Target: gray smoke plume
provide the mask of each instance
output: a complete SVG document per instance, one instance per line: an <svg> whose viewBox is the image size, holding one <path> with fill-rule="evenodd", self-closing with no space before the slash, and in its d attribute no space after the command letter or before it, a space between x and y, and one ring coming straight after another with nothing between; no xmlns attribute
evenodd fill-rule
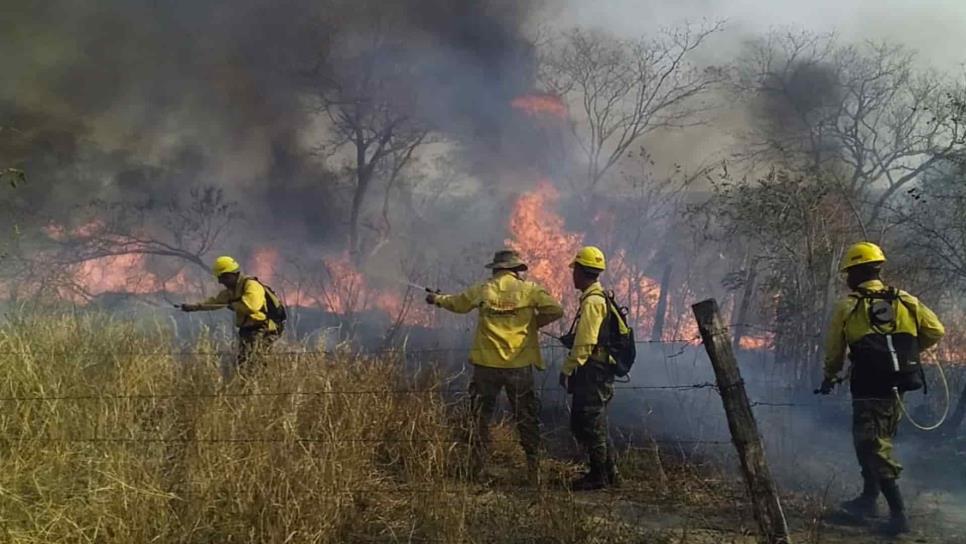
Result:
<svg viewBox="0 0 966 544"><path fill-rule="evenodd" d="M420 97L418 114L437 129L460 137L469 144L498 145L506 133L504 122L510 98L531 89L533 67L532 48L522 32L535 2L415 0L379 2L285 0L278 2L208 0L186 3L111 0L94 4L58 1L14 4L4 7L0 94L0 126L16 128L0 133L0 160L28 171L32 183L16 195L31 212L61 220L66 209L92 198L141 198L169 194L200 183L222 186L253 215L269 216L316 234L337 228L339 202L333 197L336 174L326 171L300 138L316 113L306 106L304 97L315 90L311 70L323 69L336 43L358 42L375 29L388 29L398 55L393 61L410 65L406 91Z"/></svg>

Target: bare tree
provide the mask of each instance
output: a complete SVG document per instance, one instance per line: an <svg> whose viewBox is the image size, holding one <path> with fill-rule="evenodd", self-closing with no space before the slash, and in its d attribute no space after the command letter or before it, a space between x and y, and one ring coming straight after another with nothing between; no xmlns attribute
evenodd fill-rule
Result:
<svg viewBox="0 0 966 544"><path fill-rule="evenodd" d="M48 239L55 244L52 250L42 251L39 258L62 265L73 265L94 259L127 255L143 255L174 258L208 272L210 260L210 253L226 236L240 215L234 203L226 199L221 189L210 187L190 189L185 198L173 197L165 203L94 202L87 206L87 210L90 220L72 228L57 226L47 228Z"/></svg>
<svg viewBox="0 0 966 544"><path fill-rule="evenodd" d="M93 296L73 272L86 263L94 260L131 255L141 255L175 259L181 265L165 269L165 274L155 271L152 278L166 282L176 277L186 263L208 274L211 251L228 235L233 224L240 216L232 202L226 201L221 189L205 187L190 190L184 198L173 197L162 204L151 200L143 203L95 201L77 212L73 226L47 225L44 240L36 240L22 245L15 258L6 263L17 281L27 282L25 292L43 292L48 285L56 292L71 297L89 298ZM139 270L130 272L136 275L146 271Z"/></svg>
<svg viewBox="0 0 966 544"><path fill-rule="evenodd" d="M594 189L631 147L644 136L658 130L693 126L707 121L708 103L703 101L716 83L722 80L722 71L711 68L702 69L691 62L695 50L723 27L722 21L700 26L687 25L666 30L654 39L621 40L596 32L574 29L555 40L548 40L539 76L547 89L581 110L582 118L572 124L573 134L587 163L585 183Z"/></svg>
<svg viewBox="0 0 966 544"><path fill-rule="evenodd" d="M897 236L903 249L903 254L899 258L910 269L925 277L919 278L909 278L919 283L917 293L935 293L936 297L947 296L950 285L966 285L966 190L966 164L959 162L944 161L942 165L913 188L903 193L905 198L888 207L890 218L900 232ZM958 297L953 296L953 302L958 302Z"/></svg>
<svg viewBox="0 0 966 544"><path fill-rule="evenodd" d="M411 66L395 60L395 45L386 36L386 32L375 32L363 40L353 40L343 49L332 49L326 63L325 74L317 86L318 109L330 122L330 132L326 147L330 157L349 155L346 168L351 179L352 191L349 221L349 250L357 264L364 250L360 228L366 198L380 177L390 186L409 163L416 149L426 141L428 128L413 115L415 98L406 82Z"/></svg>
<svg viewBox="0 0 966 544"><path fill-rule="evenodd" d="M405 200L411 200L410 189L403 174L404 170L408 168L413 169L415 163L413 156L416 150L424 141L428 134L424 132L422 136L412 142L412 144L393 151L389 160L385 160L380 177L386 179L383 194L381 213L370 226L376 234L376 239L368 253L370 257L391 241L393 234L393 226L392 213L394 196L401 197Z"/></svg>
<svg viewBox="0 0 966 544"><path fill-rule="evenodd" d="M756 117L762 120L749 135L743 157L766 161L811 176L821 176L838 183L843 198L853 199L864 227L879 228L885 205L900 191L911 186L921 175L966 147L966 127L951 105L950 96L962 94L962 89L931 71L918 69L916 55L900 46L884 43L840 45L832 34L790 33L769 35L751 43L740 65L737 89L743 98L750 98Z"/></svg>
<svg viewBox="0 0 966 544"><path fill-rule="evenodd" d="M649 323L652 340L659 340L665 337L668 313L677 313L678 308L670 308L670 295L673 289L675 261L680 261L681 234L686 231L679 222L685 198L697 179L706 175L707 168L701 167L689 171L680 165L673 165L665 175L654 174L654 162L642 146L628 155L618 168L622 184L614 190L613 199L598 199L596 203L607 202L607 210L599 209L590 214L596 218L592 229L609 254L624 254L621 274L635 287L628 292L631 316L637 323ZM652 298L653 294L639 288L652 278L659 279L656 306Z"/></svg>

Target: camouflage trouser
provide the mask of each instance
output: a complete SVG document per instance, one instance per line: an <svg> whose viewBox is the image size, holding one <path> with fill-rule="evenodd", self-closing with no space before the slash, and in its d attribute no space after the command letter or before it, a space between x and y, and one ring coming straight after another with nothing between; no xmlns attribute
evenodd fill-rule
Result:
<svg viewBox="0 0 966 544"><path fill-rule="evenodd" d="M505 388L518 431L521 445L529 460L537 458L540 442L539 415L539 401L534 390L532 366L517 368L494 368L474 365L473 375L469 388L472 412L470 440L474 467L480 469L485 462L490 439L489 423L494 413L500 391Z"/></svg>
<svg viewBox="0 0 966 544"><path fill-rule="evenodd" d="M893 442L901 416L897 398L887 399L864 398L853 400L853 437L856 454L864 477L878 479L897 479L903 467L893 458Z"/></svg>
<svg viewBox="0 0 966 544"><path fill-rule="evenodd" d="M236 369L245 370L253 370L253 367L264 362L264 356L278 337L277 333L268 331L264 328L243 328L239 330L239 340L238 351L236 359Z"/></svg>
<svg viewBox="0 0 966 544"><path fill-rule="evenodd" d="M573 397L571 415L571 429L575 438L588 452L591 467L603 467L608 461L612 453L608 435L607 405L613 397L614 390L613 386L614 376L610 370L597 363L590 362L576 370L571 379Z"/></svg>

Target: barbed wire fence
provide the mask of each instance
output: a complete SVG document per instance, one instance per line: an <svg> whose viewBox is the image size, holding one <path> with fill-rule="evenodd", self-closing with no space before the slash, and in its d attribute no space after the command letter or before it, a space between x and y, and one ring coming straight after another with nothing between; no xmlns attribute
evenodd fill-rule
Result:
<svg viewBox="0 0 966 544"><path fill-rule="evenodd" d="M389 348L359 352L282 348L271 353L262 373L254 379L267 389L222 387L208 391L131 392L50 390L12 394L0 391L0 412L47 403L67 403L76 411L108 403L125 403L117 409L137 410L137 404L159 401L222 401L230 403L259 398L370 397L374 400L388 396L432 396L463 403L468 395L466 364L468 347L432 347L416 349ZM726 425L719 389L703 346L696 338L638 341L639 357L630 381L615 383L610 427L623 454L639 450L646 460L674 457L687 463L708 461L717 469L737 472L737 455ZM107 456L116 450L134 458L162 455L167 463L178 462L189 448L205 449L217 457L224 451L237 455L302 454L323 451L327 446L342 445L363 447L420 445L448 449L468 443L451 432L418 434L410 436L316 436L274 432L200 435L179 432L157 433L94 427L94 434L79 432L49 435L43 432L11 434L0 428L0 453L26 449L28 457L62 445ZM846 430L851 399L846 396L814 397L797 383L775 390L773 376L753 366L769 362L743 359L742 372L769 456L784 461L776 464L780 470L798 470L793 461L809 438L803 435L803 419L814 423L832 410ZM325 372L326 366L380 360L387 364L401 364L401 373L427 365L437 371L438 382L420 385L418 381L392 388L340 388L336 387L272 388L272 369L280 365L298 363L293 371ZM568 350L557 344L540 345L548 363L546 372L538 374L534 388L543 402L544 442L550 437L572 440L566 416L569 410L568 396L556 383L557 372ZM379 488L380 481L365 481L350 487L326 487L326 500L377 494L394 497L422 497L447 495L457 489L451 481L437 480L422 482L395 482ZM156 357L186 365L228 360L235 356L235 349L176 349L150 351L114 352L114 363L122 365L124 355ZM164 481L175 494L181 485L193 485L189 473L177 468ZM514 493L530 501L544 500L541 488L514 488ZM52 354L7 350L0 346L0 352L41 358ZM490 444L517 444L516 435L491 439ZM678 467L688 472L703 470L692 465ZM840 464L851 460L850 454L837 457ZM87 356L81 351L70 354L77 359ZM847 451L852 443L841 441ZM429 538L417 541L443 542ZM825 451L826 458L838 455Z"/></svg>
<svg viewBox="0 0 966 544"><path fill-rule="evenodd" d="M706 358L697 338L637 341L639 347L648 347L635 368L636 381L615 384L616 428L629 427L626 423L635 417L627 411L651 412L648 404L674 405L674 421L689 417L702 418L717 410L720 421L709 423L697 420L687 428L698 432L678 435L668 434L668 428L683 426L661 424L667 412L654 415L658 432L651 432L641 416L641 428L621 442L632 448L635 444L634 440L642 435L646 444L702 446L728 446L732 444L723 423L723 412L717 400L718 390L709 366L696 372L697 365ZM452 383L466 377L464 373L457 373L436 386L374 389L353 389L234 391L229 389L200 392L131 393L123 392L21 394L0 396L0 410L13 404L69 402L80 404L114 401L136 401L222 399L228 400L261 397L287 397L436 395L456 399L467 394L467 388ZM334 440L309 437L237 436L211 437L112 436L4 436L0 433L0 442L6 448L29 447L70 442L122 446L143 443L189 443L214 446L237 444L278 443L342 443L431 442L454 443L458 440L422 439L400 439L373 437L347 437ZM543 412L551 412L550 425L544 425L543 434L569 433L569 427L558 417L568 411L567 396L556 383L556 369L566 352L566 348L553 344L541 344L541 348L551 364L534 388L543 400ZM444 355L466 356L468 348L433 347L403 350L394 348L364 351L354 357L375 359L389 355L398 356L404 362L423 361ZM843 407L851 402L848 398L833 397L811 402L781 398L768 398L752 401L753 408L777 410L816 410L823 406L836 405ZM281 349L270 353L271 365L294 361L324 360L328 357L353 358L353 355L303 349ZM146 352L138 351L137 355L163 357L183 361L195 358L224 358L234 356L234 350L178 350ZM43 357L39 353L0 349L0 353ZM706 375L706 380L680 381L697 373ZM674 367L690 355L690 369ZM709 427L717 430L716 434L707 437L704 433ZM113 355L123 356L123 350ZM655 395L669 398L656 399Z"/></svg>

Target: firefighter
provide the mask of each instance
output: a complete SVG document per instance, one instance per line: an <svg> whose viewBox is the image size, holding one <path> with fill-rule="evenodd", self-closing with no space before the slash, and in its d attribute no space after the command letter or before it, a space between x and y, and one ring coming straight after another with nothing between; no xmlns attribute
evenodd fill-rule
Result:
<svg viewBox="0 0 966 544"><path fill-rule="evenodd" d="M426 298L427 302L452 312L463 314L478 309L478 321L474 341L468 357L474 369L469 389L473 414L470 433L471 457L470 469L472 478L482 478L489 442L488 425L494 411L500 391L505 388L517 426L520 443L526 455L529 482L535 486L539 481L539 402L533 385L533 368L545 369L538 342L538 329L560 319L563 314L562 306L541 285L520 278L527 266L512 249L495 252L493 261L484 266L492 271L492 277L460 293L451 295L430 293Z"/></svg>
<svg viewBox="0 0 966 544"><path fill-rule="evenodd" d="M262 354L267 351L279 336L279 324L268 318L268 295L266 289L257 279L244 276L237 261L229 256L221 256L216 259L212 267L212 272L224 289L216 295L199 303L178 305L183 312L210 311L228 308L235 312L235 324L238 328L239 345L236 361L236 368L247 368ZM280 303L276 302L276 306L280 308Z"/></svg>
<svg viewBox="0 0 966 544"><path fill-rule="evenodd" d="M897 369L915 368L915 378L920 380L919 353L937 344L944 334L944 327L933 312L909 293L886 286L879 277L886 258L880 247L867 241L850 246L840 267L852 292L837 303L828 328L825 347L824 378L820 391L827 395L840 380L837 375L842 370L847 347L851 363L850 376L853 416L853 441L864 484L860 496L841 504L844 510L855 517L865 520L876 516L878 495L883 494L890 508L890 518L885 530L894 535L910 531L903 501L897 482L902 468L893 455L893 443L900 417L901 388Z"/></svg>
<svg viewBox="0 0 966 544"><path fill-rule="evenodd" d="M589 472L572 482L572 490L591 490L620 484L612 445L609 440L606 409L614 394L614 360L603 347L598 346L598 337L608 315L608 307L603 288L598 278L606 268L605 256L598 247L588 246L579 250L571 263L573 284L580 293L579 309L572 329L574 334L571 347L559 377L560 385L572 394L571 429L575 438L587 452L589 459Z"/></svg>

